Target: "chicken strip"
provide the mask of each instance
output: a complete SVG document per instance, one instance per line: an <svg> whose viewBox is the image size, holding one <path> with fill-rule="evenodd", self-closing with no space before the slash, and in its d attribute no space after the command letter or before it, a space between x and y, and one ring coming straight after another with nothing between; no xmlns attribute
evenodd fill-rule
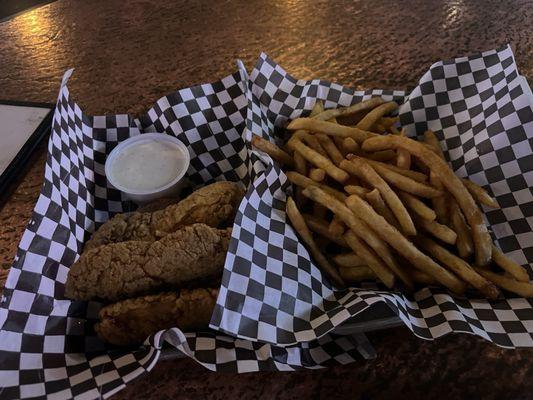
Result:
<svg viewBox="0 0 533 400"><path fill-rule="evenodd" d="M135 212L128 214L118 214L100 227L93 235L91 239L85 244L84 251L91 250L102 245L132 240L152 242L186 225L197 223L203 223L213 227L218 227L232 222L240 202L244 195L244 191L238 184L233 182L224 181L214 183L199 189L177 204L172 204L163 209L152 212Z"/></svg>
<svg viewBox="0 0 533 400"><path fill-rule="evenodd" d="M71 268L68 275L65 290L65 296L72 299L81 300L101 299L107 301L115 301L144 294L166 288L177 288L186 284L191 285L208 280L212 280L221 276L231 233L231 228L221 230L202 224L194 224L180 229L156 242L130 241L105 245L84 253Z"/></svg>
<svg viewBox="0 0 533 400"><path fill-rule="evenodd" d="M125 300L102 308L99 313L100 322L95 325L95 329L98 335L102 340L115 345L129 345L142 343L147 337L161 330L177 327L186 332L207 328L217 299L218 290L200 288L192 290L181 290L179 294L174 292L168 292Z"/></svg>

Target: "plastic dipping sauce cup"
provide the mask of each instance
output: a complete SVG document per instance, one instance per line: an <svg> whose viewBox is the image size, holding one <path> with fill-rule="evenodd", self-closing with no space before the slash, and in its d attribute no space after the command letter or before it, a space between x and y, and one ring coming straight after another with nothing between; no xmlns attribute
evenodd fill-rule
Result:
<svg viewBox="0 0 533 400"><path fill-rule="evenodd" d="M146 203L162 197L170 196L179 194L184 182L183 178L190 164L190 155L185 145L175 137L160 133L148 133L134 136L122 142L114 148L107 158L105 165L105 174L111 185L125 194L128 199L140 204Z"/></svg>

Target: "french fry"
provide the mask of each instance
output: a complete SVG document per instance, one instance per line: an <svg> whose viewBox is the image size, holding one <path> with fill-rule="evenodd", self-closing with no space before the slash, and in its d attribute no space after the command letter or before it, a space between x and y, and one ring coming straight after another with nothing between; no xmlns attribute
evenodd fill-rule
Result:
<svg viewBox="0 0 533 400"><path fill-rule="evenodd" d="M337 271L329 262L325 256L321 253L314 240L311 233L295 203L291 197L287 197L286 211L293 227L307 247L312 256L322 271L326 273L331 280L337 287L341 288L345 287L345 283Z"/></svg>
<svg viewBox="0 0 533 400"><path fill-rule="evenodd" d="M349 176L346 172L336 166L328 159L304 144L300 140L296 139L289 142L289 146L295 151L299 151L306 160L315 166L322 169L330 176L338 182L343 183L348 180Z"/></svg>
<svg viewBox="0 0 533 400"><path fill-rule="evenodd" d="M367 193L366 193L364 197L367 201L374 209L379 214L386 219L387 222L397 228L400 228L399 224L397 220L392 212L387 206L383 200L377 189L375 189Z"/></svg>
<svg viewBox="0 0 533 400"><path fill-rule="evenodd" d="M325 157L327 157L327 154L325 150L320 143L315 135L309 133L305 133L302 137L303 142L305 142L309 147Z"/></svg>
<svg viewBox="0 0 533 400"><path fill-rule="evenodd" d="M293 171L290 171L285 174L291 183L304 189L309 186L316 186L320 188L336 198L341 201L345 200L347 196L341 192L330 187L326 185L316 182L309 178L303 175Z"/></svg>
<svg viewBox="0 0 533 400"><path fill-rule="evenodd" d="M493 244L492 251L492 255L494 263L507 272L515 279L522 282L529 282L529 276L527 272L524 268L507 257Z"/></svg>
<svg viewBox="0 0 533 400"><path fill-rule="evenodd" d="M441 196L439 196L432 199L432 204L436 214L438 222L442 224L449 225L451 222L451 211L450 206L452 201L446 193ZM428 130L424 133L425 142L444 160L445 160L444 154L441 147L438 139L432 131ZM433 172L430 172L430 183L439 190L443 191L444 187L437 175Z"/></svg>
<svg viewBox="0 0 533 400"><path fill-rule="evenodd" d="M306 130L319 133L346 138L351 137L357 142L361 142L370 137L377 134L356 128L342 125L326 121L322 121L310 118L297 118L289 123L287 127L288 130Z"/></svg>
<svg viewBox="0 0 533 400"><path fill-rule="evenodd" d="M525 298L533 297L533 284L530 282L522 282L490 271L484 268L476 268L477 272L501 288Z"/></svg>
<svg viewBox="0 0 533 400"><path fill-rule="evenodd" d="M332 235L339 236L343 234L345 230L345 226L338 216L334 215L328 227L329 231Z"/></svg>
<svg viewBox="0 0 533 400"><path fill-rule="evenodd" d="M450 217L450 212L449 208L450 202L454 199L450 199L444 191L444 187L440 179L435 173L436 172L430 171L430 184L434 186L438 190L442 191L442 195L436 196L431 199L433 207L437 216L438 221L443 224L448 224Z"/></svg>
<svg viewBox="0 0 533 400"><path fill-rule="evenodd" d="M456 246L459 254L462 259L467 258L472 254L474 249L471 235L470 230L459 207L454 199L450 199L451 201L449 211L450 209L450 222L452 229L456 232L457 236ZM494 257L494 251L493 253L493 259Z"/></svg>
<svg viewBox="0 0 533 400"><path fill-rule="evenodd" d="M309 178L316 182L321 182L325 180L326 174L324 170L319 168L312 168L309 172Z"/></svg>
<svg viewBox="0 0 533 400"><path fill-rule="evenodd" d="M350 194L355 194L360 196L363 197L368 193L370 192L370 190L361 186L355 185L348 185L344 187L344 189L345 191Z"/></svg>
<svg viewBox="0 0 533 400"><path fill-rule="evenodd" d="M416 197L406 192L401 191L397 191L397 193L403 203L408 209L412 211L420 217L428 221L432 221L435 220L436 216L435 212L425 204Z"/></svg>
<svg viewBox="0 0 533 400"><path fill-rule="evenodd" d="M387 168L399 174L403 175L412 179L419 182L423 183L427 182L427 176L420 172L404 169L400 168L395 165L368 159L367 162L371 164L373 167L377 165L382 167ZM350 159L350 155L348 158Z"/></svg>
<svg viewBox="0 0 533 400"><path fill-rule="evenodd" d="M358 128L366 131L370 130L373 125L382 117L394 111L398 108L398 104L394 102L388 102L382 104L375 108L366 115L356 126Z"/></svg>
<svg viewBox="0 0 533 400"><path fill-rule="evenodd" d="M354 215L346 206L345 204L318 188L314 187L309 187L302 192L305 196L329 209L335 214L342 219L344 223L373 249L386 264L409 288L413 288L413 283L409 276L401 269L384 241L365 223ZM355 248L353 250L362 257L364 256L358 253ZM365 262L369 262L366 258ZM350 242L347 239L349 246Z"/></svg>
<svg viewBox="0 0 533 400"><path fill-rule="evenodd" d="M393 288L394 286L395 278L391 271L385 266L380 258L351 230L348 230L344 235L344 237L349 246L362 257L369 267L382 282L389 288Z"/></svg>
<svg viewBox="0 0 533 400"><path fill-rule="evenodd" d="M388 129L395 124L399 122L399 117L397 116L395 117L381 117L380 119L380 123L382 124Z"/></svg>
<svg viewBox="0 0 533 400"><path fill-rule="evenodd" d="M378 164L372 166L375 170L385 181L399 189L412 194L422 197L431 198L439 196L443 194L443 192L438 190L433 187L421 182L416 181L406 176ZM350 158L352 161L353 157Z"/></svg>
<svg viewBox="0 0 533 400"><path fill-rule="evenodd" d="M408 235L416 235L416 230L411 217L396 194L382 177L363 159L359 157L354 157L350 161L346 160L341 163L341 168L363 179L371 185L378 189L384 200L390 208L401 226L403 232Z"/></svg>
<svg viewBox="0 0 533 400"><path fill-rule="evenodd" d="M458 276L478 290L489 299L496 299L500 294L500 292L496 286L480 275L469 265L465 261L451 253L440 245L428 238L422 237L418 237L416 241L419 245L435 258L448 268Z"/></svg>
<svg viewBox="0 0 533 400"><path fill-rule="evenodd" d="M463 183L468 190L472 196L477 202L490 208L499 208L499 205L496 200L489 195L482 187L471 181L467 179L462 179Z"/></svg>
<svg viewBox="0 0 533 400"><path fill-rule="evenodd" d="M252 135L252 145L258 149L266 153L271 156L271 158L279 163L287 166L292 167L293 163L292 157L276 145L265 139L256 135Z"/></svg>
<svg viewBox="0 0 533 400"><path fill-rule="evenodd" d="M454 174L445 161L432 151L422 144L408 138L392 135L373 137L366 140L363 144L363 150L368 151L376 151L400 147L404 148L421 160L433 171L435 171L443 184L450 193L454 196L471 228L475 247L476 265L481 266L487 265L491 261L492 253L492 241L487 228L484 222L482 214L473 198L460 179Z"/></svg>
<svg viewBox="0 0 533 400"><path fill-rule="evenodd" d="M354 282L359 282L364 280L375 279L377 278L376 274L367 266L360 266L356 267L339 267L339 273L344 280L349 283Z"/></svg>
<svg viewBox="0 0 533 400"><path fill-rule="evenodd" d="M333 163L338 166L344 157L337 147L333 141L328 135L318 134L317 137L320 143Z"/></svg>
<svg viewBox="0 0 533 400"><path fill-rule="evenodd" d="M409 170L411 165L411 158L410 154L407 150L399 148L397 151L397 156L396 165L400 168L404 169ZM400 133L401 136L406 136L405 129L403 129Z"/></svg>
<svg viewBox="0 0 533 400"><path fill-rule="evenodd" d="M352 252L353 253L343 253L332 257L332 258L335 263L341 267L353 267L362 266L366 265L363 259L356 254Z"/></svg>
<svg viewBox="0 0 533 400"><path fill-rule="evenodd" d="M354 139L350 138L344 138L342 146L343 149L346 154L350 153L354 153L360 150L360 148L358 144Z"/></svg>
<svg viewBox="0 0 533 400"><path fill-rule="evenodd" d="M352 195L345 201L349 208L355 215L365 221L379 236L404 257L416 268L432 276L440 282L440 283L454 292L461 293L465 290L465 284L452 274L419 250L396 229L391 225L382 217L374 211L370 205L356 195ZM308 195L305 191L321 191L318 188L310 187L304 190L304 195Z"/></svg>
<svg viewBox="0 0 533 400"><path fill-rule="evenodd" d="M329 231L329 225L326 220L317 217L313 215L307 214L303 214L305 220L310 230L319 235L344 248L349 248L345 240L342 236L338 236L332 235Z"/></svg>
<svg viewBox="0 0 533 400"><path fill-rule="evenodd" d="M342 117L352 115L361 111L370 110L384 103L383 99L377 97L352 105L352 106L334 109L330 109L322 112L314 117L315 119L322 120L329 120L333 118Z"/></svg>
<svg viewBox="0 0 533 400"><path fill-rule="evenodd" d="M440 145L440 143L433 131L429 130L428 130L424 132L424 139L427 144L444 160L445 160L444 154Z"/></svg>
<svg viewBox="0 0 533 400"><path fill-rule="evenodd" d="M293 156L294 162L294 167L297 172L307 177L307 163L305 159L301 155L299 152L294 152ZM301 193L303 189L297 185L295 188L295 200L298 206L303 206L305 199Z"/></svg>
<svg viewBox="0 0 533 400"><path fill-rule="evenodd" d="M311 117L315 117L324 112L324 107L323 102L321 99L317 99L309 116Z"/></svg>
<svg viewBox="0 0 533 400"><path fill-rule="evenodd" d="M417 226L421 227L425 231L431 233L435 237L439 239L444 242L452 245L456 243L457 237L456 232L451 229L447 226L441 224L436 221L428 221L417 216L414 217Z"/></svg>

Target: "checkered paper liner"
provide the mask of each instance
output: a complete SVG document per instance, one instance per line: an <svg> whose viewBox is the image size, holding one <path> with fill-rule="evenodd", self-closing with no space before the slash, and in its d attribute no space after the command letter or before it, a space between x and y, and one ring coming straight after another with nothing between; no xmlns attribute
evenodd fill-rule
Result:
<svg viewBox="0 0 533 400"><path fill-rule="evenodd" d="M154 366L165 342L211 370L238 372L269 370L290 370L348 363L358 358L357 344L353 338L336 336L329 331L351 315L355 315L377 301L386 301L420 337L430 326L435 337L452 329L442 325L442 315L461 315L453 323L453 330L476 331L502 345L529 345L520 336L531 314L530 304L523 300L511 300L491 306L482 302L474 309L471 302L428 290L420 291L411 302L393 293L362 290L336 294L310 261L309 256L286 225L283 211L287 182L282 172L263 154L247 151L250 132L270 136L273 124L287 118L287 103L297 99L291 118L310 110L316 98L328 99L326 106L345 105L376 94L402 102L403 92L376 91L359 93L326 82L314 81L285 95L281 91L270 111L256 91L265 76L259 76L257 68L250 81L241 63L240 71L217 82L181 90L160 99L147 114L138 119L125 115L91 117L84 114L71 98L66 83L72 71L65 74L58 100L50 141L43 188L30 222L23 236L0 303L0 398L89 398L108 397ZM107 184L104 173L105 158L117 143L133 135L155 131L176 135L188 146L192 158L188 178L194 186L221 179L252 183L238 214L217 308L213 316L212 325L242 338L235 338L213 332L185 333L176 328L156 333L139 349L113 349L98 341L93 329L101 303L68 301L62 296L68 268L74 261L88 235L115 213L131 211L133 206ZM286 80L297 83L263 55L259 62L280 71L280 75L271 77L270 87ZM286 262L281 270L275 261L281 258ZM248 258L253 265L242 263ZM262 271L255 268L263 262ZM280 342L271 341L276 335Z"/></svg>
<svg viewBox="0 0 533 400"><path fill-rule="evenodd" d="M526 81L519 76L511 48L507 46L499 49L433 64L411 93L381 90L355 91L337 84L319 80L303 81L294 78L263 53L249 80L250 105L247 120L247 141L253 133L277 142L277 133L289 120L309 114L317 99L321 99L326 109L350 105L375 96L398 102L400 120L410 136L421 134L428 128L437 133L446 156L456 173L482 185L495 196L502 208L484 211L492 235L505 254L532 272L533 254L533 154L533 117L531 93ZM533 347L533 300L509 295L504 299L490 302L483 299L453 296L443 289L423 289L409 298L401 293L354 289L335 291L313 262L286 219L285 200L291 188L284 173L266 154L253 150L251 159L255 170L262 170L252 179L252 185L239 209L233 233L238 239L231 242L221 289L211 323L212 327L237 337L282 345L288 345L315 340L376 302L384 301L418 337L432 340L451 332L464 332L478 335L502 347Z"/></svg>
<svg viewBox="0 0 533 400"><path fill-rule="evenodd" d="M191 155L191 165L186 176L193 186L203 185L216 180L249 181L248 151L242 137L248 104L244 79L245 72L240 71L217 82L181 90L159 99L153 108L139 119L124 115L93 117L85 115L72 98L66 85L72 71L68 71L64 77L59 95L49 142L44 184L31 219L23 236L0 303L0 399L24 398L85 399L108 397L154 366L164 344L169 344L207 368L215 371L242 372L265 370L291 370L352 362L358 358L358 343L352 338L328 335L314 342L286 348L233 338L209 331L202 333L185 333L176 328L157 333L140 348L118 349L107 346L98 339L93 327L102 304L95 302L76 302L64 298L64 286L69 268L80 253L83 244L93 230L116 213L132 211L132 204L124 200L120 192L109 186L104 174L105 158L118 143L131 136L154 131L175 135L186 144Z"/></svg>

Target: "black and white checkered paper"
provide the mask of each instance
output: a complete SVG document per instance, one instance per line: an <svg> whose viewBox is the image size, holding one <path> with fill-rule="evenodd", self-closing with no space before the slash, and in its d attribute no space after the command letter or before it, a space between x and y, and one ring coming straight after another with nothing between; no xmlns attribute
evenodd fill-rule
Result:
<svg viewBox="0 0 533 400"><path fill-rule="evenodd" d="M325 81L297 81L263 54L249 79L241 63L238 72L219 81L181 90L162 98L139 120L126 115L89 117L72 101L66 83L72 71L66 72L59 95L49 144L43 189L19 247L0 302L0 398L106 398L155 365L166 342L211 370L238 372L308 368L351 362L358 358L357 344L352 337L343 337L330 333L336 326L377 302L386 302L419 337L434 338L453 331L475 333L504 347L533 346L533 307L529 300L512 298L496 302L453 297L441 290L424 289L408 300L402 294L365 289L333 292L330 283L323 277L285 220L285 195L290 188L282 171L267 155L249 150L251 132L273 139L274 127L310 111L317 98L323 99L327 108L351 104L376 95L403 103L399 114L413 135L428 126L442 138L453 167L460 174L487 185L501 203L503 209L486 213L494 234L505 252L523 265L533 262L531 228L533 221L531 140L533 115L509 47L463 59L434 64L410 96L394 91L357 92ZM235 222L221 290L210 326L222 332L185 333L175 328L155 334L138 349L114 349L97 340L93 327L101 303L73 302L63 296L68 269L79 255L83 243L96 228L116 213L132 211L132 204L124 200L119 192L110 187L104 175L105 158L117 143L133 135L155 131L175 135L187 145L192 157L187 177L194 187L216 180L240 181L249 188Z"/></svg>
<svg viewBox="0 0 533 400"><path fill-rule="evenodd" d="M318 98L328 108L350 105L375 96L401 103L399 112L402 124L412 137L431 128L440 138L446 155L457 174L483 185L496 197L502 208L485 212L494 238L505 253L531 271L533 259L533 153L533 117L531 95L527 82L518 74L511 49L507 46L500 49L453 60L434 64L422 78L413 92L405 97L403 92L378 90L357 92L340 85L319 80L303 81L295 79L263 53L249 80L250 105L247 120L248 141L252 133L276 141L276 129L284 126L288 120L308 114ZM234 234L238 239L231 242L221 289L211 327L244 339L258 340L279 345L290 345L313 340L329 332L352 316L379 301L386 302L416 335L425 339L433 339L451 332L473 333L504 347L533 347L533 300L513 297L495 301L453 296L442 289L423 289L410 298L398 293L356 289L333 291L329 282L320 272L286 220L285 201L290 186L283 172L266 154L257 153L256 157L265 167L254 179L235 221Z"/></svg>

